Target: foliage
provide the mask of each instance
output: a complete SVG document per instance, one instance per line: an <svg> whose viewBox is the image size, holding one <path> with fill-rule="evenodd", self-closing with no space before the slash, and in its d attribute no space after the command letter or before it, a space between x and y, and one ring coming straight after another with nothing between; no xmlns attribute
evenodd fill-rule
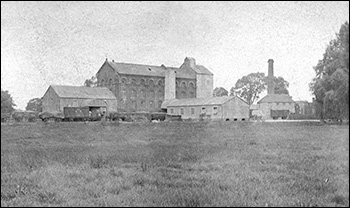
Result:
<svg viewBox="0 0 350 208"><path fill-rule="evenodd" d="M221 87L216 87L213 92L213 96L215 97L228 96L228 92L225 88Z"/></svg>
<svg viewBox="0 0 350 208"><path fill-rule="evenodd" d="M288 82L282 77L274 77L273 81L274 83L274 94L289 94L289 91L287 89L289 86L289 82Z"/></svg>
<svg viewBox="0 0 350 208"><path fill-rule="evenodd" d="M2 90L1 88L1 113L10 113L14 111L14 106L16 106L16 105L13 100L11 96L7 90Z"/></svg>
<svg viewBox="0 0 350 208"><path fill-rule="evenodd" d="M26 110L28 110L38 112L42 112L42 98L32 98L34 99L29 100L28 104L27 102Z"/></svg>
<svg viewBox="0 0 350 208"><path fill-rule="evenodd" d="M236 95L242 98L250 105L256 100L259 99L259 94L265 90L266 88L265 79L265 74L263 73L258 72L256 73L251 73L246 76L244 76L236 82L235 86L231 88L230 93L230 95Z"/></svg>
<svg viewBox="0 0 350 208"><path fill-rule="evenodd" d="M340 120L349 116L349 40L349 25L346 21L341 27L339 33L336 34L336 38L330 41L323 56L323 59L319 60L317 64L314 68L316 76L309 85L310 89L315 96L317 105L316 106L316 110L321 119L327 118Z"/></svg>
<svg viewBox="0 0 350 208"><path fill-rule="evenodd" d="M84 86L91 87L96 87L97 85L97 77L96 76L92 76L90 79L86 79L84 83Z"/></svg>
<svg viewBox="0 0 350 208"><path fill-rule="evenodd" d="M230 93L230 95L236 95L242 98L250 105L254 103L258 98L259 100L259 95L265 90L267 89L267 81L268 77L266 77L264 73L256 72L258 73L251 73L246 76L244 76L236 82L235 86L231 88ZM282 77L274 77L273 82L274 80L274 93L277 94L289 94L288 90L287 89L289 86L289 82L288 82Z"/></svg>

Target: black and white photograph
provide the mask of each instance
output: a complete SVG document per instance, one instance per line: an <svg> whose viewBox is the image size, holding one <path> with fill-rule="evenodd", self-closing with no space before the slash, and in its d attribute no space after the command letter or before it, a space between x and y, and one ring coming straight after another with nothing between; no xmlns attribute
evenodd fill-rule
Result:
<svg viewBox="0 0 350 208"><path fill-rule="evenodd" d="M248 207L349 207L349 1L1 1L1 207Z"/></svg>

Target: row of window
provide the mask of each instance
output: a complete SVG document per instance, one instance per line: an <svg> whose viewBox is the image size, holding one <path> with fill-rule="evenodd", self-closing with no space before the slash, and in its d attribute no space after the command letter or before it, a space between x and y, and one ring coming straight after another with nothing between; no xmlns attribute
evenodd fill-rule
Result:
<svg viewBox="0 0 350 208"><path fill-rule="evenodd" d="M181 81L181 85L177 80L176 82L176 86L186 88L186 87L193 88L195 87L194 83L190 81L188 84L184 81ZM112 78L110 78L109 81L104 80L106 79L101 79L101 84L100 84L102 87L107 86L112 86L114 83ZM131 79L130 82L130 84L134 85L138 84L136 80L137 79ZM140 79L139 85L146 85L146 81L144 79ZM127 80L126 78L122 78L120 83L123 85L123 84L127 84ZM155 82L151 79L150 81L149 79L148 85L151 86L155 85ZM157 83L158 86L163 86L163 80L158 80ZM114 82L117 82L117 78L116 81Z"/></svg>
<svg viewBox="0 0 350 208"><path fill-rule="evenodd" d="M218 111L218 107L216 106L214 106L213 109L213 115L217 115ZM201 110L200 114L205 114L207 113L207 109L206 107L202 107ZM195 108L192 107L190 110L191 110L191 115L194 115L195 113ZM184 108L180 108L180 114L183 115L184 115ZM171 115L172 114L174 114L174 110L172 107L170 110Z"/></svg>
<svg viewBox="0 0 350 208"><path fill-rule="evenodd" d="M148 97L151 98L155 98L156 95L154 90L147 91L146 89L141 89L139 92L139 97L144 98ZM131 89L130 93L130 97L132 98L136 98L138 95L138 93L136 89ZM120 94L120 96L124 98L127 97L127 93L126 89L121 89ZM164 96L164 92L162 90L158 90L160 91L157 91L157 97L162 97Z"/></svg>
<svg viewBox="0 0 350 208"><path fill-rule="evenodd" d="M158 102L156 107L156 102L152 100L147 102L146 100L141 100L138 106L138 102L135 100L130 100L130 106L128 106L132 109L144 109L148 108L152 109L158 107L156 108L160 108L162 104L162 103L164 101L160 100ZM121 98L120 101L120 106L123 108L128 107L126 106L127 102L125 98Z"/></svg>

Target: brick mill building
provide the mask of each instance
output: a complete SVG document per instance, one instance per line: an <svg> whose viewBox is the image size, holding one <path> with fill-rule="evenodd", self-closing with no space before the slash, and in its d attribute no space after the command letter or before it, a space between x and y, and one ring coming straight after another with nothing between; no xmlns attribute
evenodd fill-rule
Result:
<svg viewBox="0 0 350 208"><path fill-rule="evenodd" d="M165 99L179 99L194 98L213 97L213 75L208 69L201 65L197 65L194 58L186 57L183 64L179 68L173 67L135 64L127 63L122 63L106 60L96 74L98 85L100 87L108 87L118 99L118 111L132 112L143 111L150 112L161 111L161 105Z"/></svg>

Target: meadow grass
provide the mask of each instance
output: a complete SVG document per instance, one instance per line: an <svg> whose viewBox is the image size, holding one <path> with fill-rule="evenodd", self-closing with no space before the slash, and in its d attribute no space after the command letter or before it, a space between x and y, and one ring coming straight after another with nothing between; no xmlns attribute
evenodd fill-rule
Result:
<svg viewBox="0 0 350 208"><path fill-rule="evenodd" d="M238 122L208 122L134 123L128 124L91 122L87 123L74 122L70 123L37 123L18 123L1 126L1 206L188 206L192 207L207 206L349 206L349 125L324 125L317 123L260 123Z"/></svg>

